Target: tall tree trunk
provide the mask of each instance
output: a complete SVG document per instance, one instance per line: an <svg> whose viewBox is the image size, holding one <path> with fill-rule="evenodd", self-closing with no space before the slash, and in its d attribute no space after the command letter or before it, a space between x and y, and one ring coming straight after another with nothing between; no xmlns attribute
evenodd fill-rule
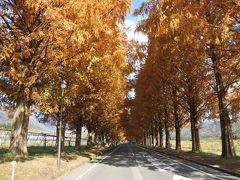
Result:
<svg viewBox="0 0 240 180"><path fill-rule="evenodd" d="M191 128L192 147L192 151L195 152L200 152L201 150L200 141L198 119L197 113L196 96L194 89L194 84L192 80L190 78L188 81L189 99L190 118Z"/></svg>
<svg viewBox="0 0 240 180"><path fill-rule="evenodd" d="M159 126L159 147L163 148L163 131L162 126Z"/></svg>
<svg viewBox="0 0 240 180"><path fill-rule="evenodd" d="M147 132L147 146L151 146L151 144L149 132Z"/></svg>
<svg viewBox="0 0 240 180"><path fill-rule="evenodd" d="M103 132L103 135L101 137L101 143L105 143L105 136Z"/></svg>
<svg viewBox="0 0 240 180"><path fill-rule="evenodd" d="M82 130L82 124L79 123L76 128L76 136L75 147L76 149L80 149L81 144Z"/></svg>
<svg viewBox="0 0 240 180"><path fill-rule="evenodd" d="M152 121L151 132L151 138L152 144L151 142L152 146L155 146L155 132L154 121Z"/></svg>
<svg viewBox="0 0 240 180"><path fill-rule="evenodd" d="M175 125L176 141L176 150L179 151L181 150L181 136L180 134L181 130L179 117L178 112L178 106L177 97L177 93L175 88L173 88L173 103L174 115Z"/></svg>
<svg viewBox="0 0 240 180"><path fill-rule="evenodd" d="M147 143L146 142L146 134L144 134L143 139L143 145L147 146L146 145Z"/></svg>
<svg viewBox="0 0 240 180"><path fill-rule="evenodd" d="M92 146L93 144L92 130L92 128L90 127L86 128L88 129L87 142L87 146ZM109 141L110 140L106 139L107 143L109 143Z"/></svg>
<svg viewBox="0 0 240 180"><path fill-rule="evenodd" d="M16 108L14 114L13 121L12 130L10 138L10 150L12 153L20 156L25 155L28 153L27 148L27 138L29 121L30 113L30 103L26 102L23 98L20 98L19 102L17 102Z"/></svg>
<svg viewBox="0 0 240 180"><path fill-rule="evenodd" d="M152 143L151 134L149 134L149 146L152 146Z"/></svg>
<svg viewBox="0 0 240 180"><path fill-rule="evenodd" d="M94 135L94 144L98 144L98 134L97 131Z"/></svg>
<svg viewBox="0 0 240 180"><path fill-rule="evenodd" d="M102 140L101 131L98 136L98 140L97 140L100 145L102 142Z"/></svg>
<svg viewBox="0 0 240 180"><path fill-rule="evenodd" d="M219 72L218 67L218 59L214 51L215 50L215 46L213 45L211 46L212 52L211 58L212 60L215 78L216 86L215 90L217 94L218 102L219 113L220 119L221 132L222 148L222 155L220 155L224 158L230 158L236 156L233 140L232 129L231 125L232 127L231 121L229 116L229 112L227 108L226 97L226 88L225 90L222 74Z"/></svg>
<svg viewBox="0 0 240 180"><path fill-rule="evenodd" d="M103 133L102 138L102 143L106 143L106 137L105 133Z"/></svg>
<svg viewBox="0 0 240 180"><path fill-rule="evenodd" d="M159 137L158 133L159 135L158 128L158 127L157 116L154 122L156 124L154 125L155 139L155 145L156 147L159 146L159 140L158 135Z"/></svg>
<svg viewBox="0 0 240 180"><path fill-rule="evenodd" d="M163 148L163 125L162 118L161 120L159 116L158 118L158 122L159 120L158 125L159 139L159 147Z"/></svg>
<svg viewBox="0 0 240 180"><path fill-rule="evenodd" d="M195 152L200 152L201 150L200 142L199 131L198 122L196 118L195 119L195 115L194 111L190 113L191 129L192 146L192 151Z"/></svg>
<svg viewBox="0 0 240 180"><path fill-rule="evenodd" d="M165 113L164 111L165 116L164 121L165 125L165 129L166 141L166 145L164 146L168 149L171 149L170 137L169 126L169 119L168 108L166 105L164 109Z"/></svg>
<svg viewBox="0 0 240 180"><path fill-rule="evenodd" d="M148 134L146 132L145 137L146 146L148 146Z"/></svg>

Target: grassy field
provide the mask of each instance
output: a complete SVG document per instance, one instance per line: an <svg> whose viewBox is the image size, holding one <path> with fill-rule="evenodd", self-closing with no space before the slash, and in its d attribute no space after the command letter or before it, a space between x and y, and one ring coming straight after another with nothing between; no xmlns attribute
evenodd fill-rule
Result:
<svg viewBox="0 0 240 180"><path fill-rule="evenodd" d="M211 153L220 155L221 153L221 140L216 138L202 138L200 142L201 144L202 152ZM191 151L191 143L193 143L189 140L181 140L182 150L187 151ZM236 140L234 140L235 149L238 156L240 156L240 139ZM175 140L171 140L171 144L173 149L175 148Z"/></svg>
<svg viewBox="0 0 240 180"><path fill-rule="evenodd" d="M54 147L28 147L29 155L21 158L17 158L17 163L15 171L15 179L33 180L51 180L63 174L84 163L95 157L103 152L106 148L101 146L90 148L84 148L84 147L80 150L76 150L72 147L66 147L64 153L62 153L61 166L61 170L58 170L56 166L57 160L57 153ZM0 149L0 179L7 180L11 180L11 161L15 158L9 153L7 149Z"/></svg>

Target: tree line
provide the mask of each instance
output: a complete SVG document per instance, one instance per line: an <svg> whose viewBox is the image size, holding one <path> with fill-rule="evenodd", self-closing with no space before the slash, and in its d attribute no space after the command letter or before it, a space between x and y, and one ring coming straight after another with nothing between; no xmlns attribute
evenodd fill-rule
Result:
<svg viewBox="0 0 240 180"><path fill-rule="evenodd" d="M86 126L90 135L95 133L95 141L103 142L104 138L108 142L118 141L123 135L123 129L120 122L122 112L124 108L124 100L128 91L128 76L132 68L127 59L128 49L128 43L119 24L123 24L125 16L129 9L131 2L128 0L107 0L103 1L91 0L0 0L0 87L1 103L7 109L13 110L13 122L10 140L10 151L17 155L23 155L27 154L27 135L29 122L29 118L33 111L38 112L39 118L46 121L54 121L59 127L61 103L61 82L66 82L66 87L63 98L64 105L63 116L63 137L57 137L63 139L66 127L76 132L76 146L79 147L81 138L81 127Z"/></svg>
<svg viewBox="0 0 240 180"><path fill-rule="evenodd" d="M129 119L127 131L128 137L141 142L163 147L163 138L165 133L166 142L165 148L171 148L170 141L170 133L174 130L176 137L176 150L181 151L181 129L187 125L191 128L192 151L201 151L199 131L202 122L206 119L220 121L222 149L222 158L229 158L236 155L234 147L232 125L239 120L240 108L240 9L240 5L239 1L229 0L231 1L212 1L194 0L188 1L152 0L142 4L139 9L135 10L135 15L141 15L145 18L139 23L137 30L147 34L149 40L144 50L143 64L137 74L137 78L135 85L136 97L129 101L128 105L130 110L127 114Z"/></svg>

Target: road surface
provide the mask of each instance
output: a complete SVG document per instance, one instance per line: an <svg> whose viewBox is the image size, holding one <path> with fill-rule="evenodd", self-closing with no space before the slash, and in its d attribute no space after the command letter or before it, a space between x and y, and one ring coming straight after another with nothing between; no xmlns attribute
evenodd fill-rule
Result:
<svg viewBox="0 0 240 180"><path fill-rule="evenodd" d="M164 155L160 153L150 150L131 144L122 144L106 154L101 156L94 160L74 170L68 174L58 179L61 180L192 180L235 180L240 178L238 178L230 175L210 168L186 161Z"/></svg>

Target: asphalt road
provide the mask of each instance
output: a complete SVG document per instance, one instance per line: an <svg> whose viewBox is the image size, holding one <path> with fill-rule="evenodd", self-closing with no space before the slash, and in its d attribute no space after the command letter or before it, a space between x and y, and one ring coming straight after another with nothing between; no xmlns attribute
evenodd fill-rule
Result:
<svg viewBox="0 0 240 180"><path fill-rule="evenodd" d="M238 178L230 175L210 168L186 161L164 155L154 151L149 150L130 144L122 144L106 154L101 156L94 160L74 170L68 174L60 178L60 180L191 180L235 180L240 178Z"/></svg>

